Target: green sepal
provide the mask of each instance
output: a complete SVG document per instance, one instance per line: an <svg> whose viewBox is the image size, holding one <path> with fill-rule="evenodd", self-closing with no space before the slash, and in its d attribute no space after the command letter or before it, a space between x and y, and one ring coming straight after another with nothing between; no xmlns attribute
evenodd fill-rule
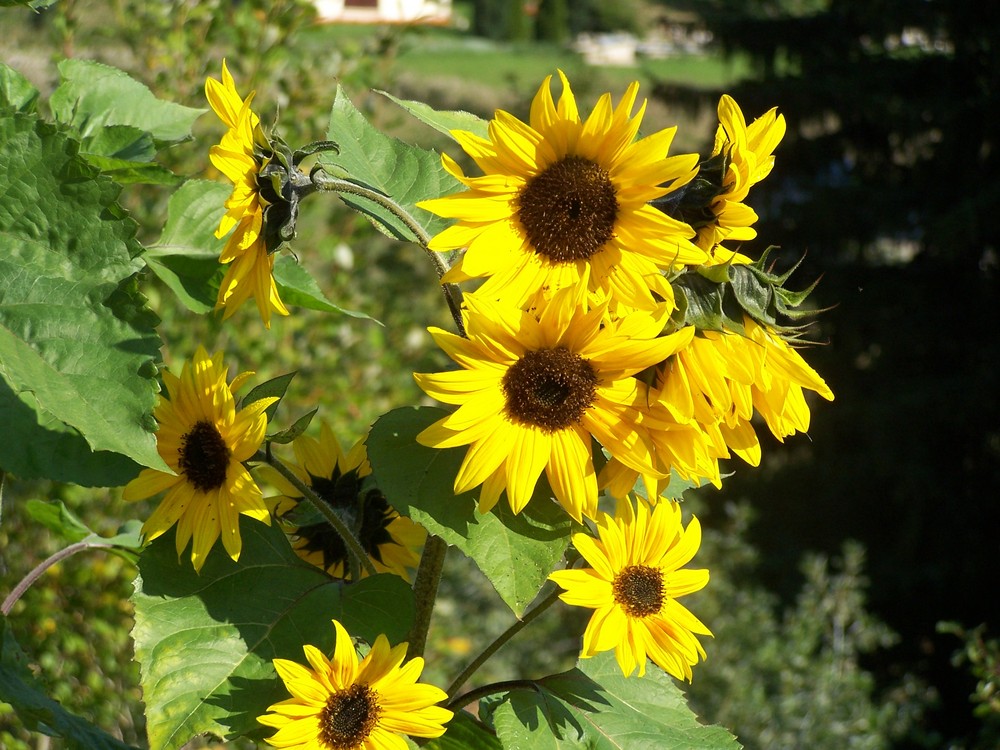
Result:
<svg viewBox="0 0 1000 750"><path fill-rule="evenodd" d="M264 410L268 421L272 422L281 400L284 396L288 386L297 373L293 371L270 379L254 387L239 399L237 408L242 409L262 399L273 398L278 398Z"/></svg>
<svg viewBox="0 0 1000 750"><path fill-rule="evenodd" d="M289 427L266 437L268 442L280 444L287 444L291 443L303 434L308 428L313 418L318 413L318 408L315 408L299 418Z"/></svg>

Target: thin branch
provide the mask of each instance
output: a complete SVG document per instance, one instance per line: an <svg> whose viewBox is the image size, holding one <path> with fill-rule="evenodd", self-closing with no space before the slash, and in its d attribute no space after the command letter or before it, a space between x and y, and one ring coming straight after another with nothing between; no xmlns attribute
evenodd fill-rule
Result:
<svg viewBox="0 0 1000 750"><path fill-rule="evenodd" d="M449 265L440 254L428 248L431 238L417 220L404 208L388 196L378 191L367 188L350 181L333 177L320 168L315 168L310 175L313 185L320 190L359 196L375 203L388 211L401 221L413 235L433 264L439 280L450 270ZM459 334L465 336L464 324L461 313L461 290L456 284L444 283L441 287Z"/></svg>
<svg viewBox="0 0 1000 750"><path fill-rule="evenodd" d="M558 589L553 589L539 604L510 626L483 650L453 681L446 692L449 696L453 696L484 663L514 636L546 610L558 599L559 593Z"/></svg>
<svg viewBox="0 0 1000 750"><path fill-rule="evenodd" d="M61 561L81 551L89 549L110 549L115 545L98 542L88 541L79 541L59 550L40 563L27 574L15 587L0 606L0 614L7 616L21 596L51 567Z"/></svg>
<svg viewBox="0 0 1000 750"><path fill-rule="evenodd" d="M472 690L448 701L443 707L455 712L476 701L483 697L503 692L509 692L513 690L528 690L537 691L539 686L535 680L519 679L491 683Z"/></svg>

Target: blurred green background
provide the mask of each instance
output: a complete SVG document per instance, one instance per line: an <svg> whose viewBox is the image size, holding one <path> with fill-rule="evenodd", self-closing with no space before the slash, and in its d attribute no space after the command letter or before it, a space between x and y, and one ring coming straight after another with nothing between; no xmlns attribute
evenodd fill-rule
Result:
<svg viewBox="0 0 1000 750"><path fill-rule="evenodd" d="M781 264L805 258L795 277L804 286L820 275L814 338L827 343L804 354L836 392L836 402L815 404L812 430L781 445L765 436L764 464L756 471L734 463L723 491L703 490L688 501L707 529L700 563L712 569L712 582L690 605L717 634L687 693L701 717L730 727L749 748L994 748L1000 745L997 642L1000 463L998 284L1000 5L969 0L702 0L698 2L497 0L453 3L450 25L321 25L307 1L61 0L45 11L0 8L0 57L48 93L57 82L56 62L64 55L98 60L126 69L164 98L204 107L203 83L226 56L242 93L257 89L255 108L293 144L320 139L338 82L377 126L401 138L459 155L453 144L411 119L372 88L488 117L499 107L523 117L540 80L560 67L568 74L584 110L605 90L617 96L632 79L650 99L644 132L678 124L677 152L709 150L719 93L732 93L750 119L777 104L790 124L772 175L750 193L760 237L747 251L778 243ZM390 242L332 199L306 202L294 250L332 300L386 324L297 310L265 332L249 308L226 324L188 314L151 278L146 291L163 322L164 361L178 363L199 343L228 352L234 369L256 369L262 378L298 369L287 399L287 419L315 405L349 444L386 410L423 399L410 374L445 366L424 328L450 324L431 269L416 249ZM129 660L131 565L91 552L54 567L14 608L11 623L39 678L61 703L130 743L144 743L138 669ZM122 503L119 492L7 480L0 531L0 593L62 544L23 512L28 499L62 500L99 532L149 513L149 505ZM450 557L428 652L428 677L442 683L513 620L471 563ZM558 606L494 658L477 680L538 675L570 667L579 646L572 613ZM168 153L167 165L184 176L214 178L206 154L222 128L208 115L197 124L197 139ZM148 242L159 235L167 195L162 189L133 188L122 196ZM16 716L0 703L0 746L17 750L60 746L24 731ZM614 48L637 53L624 66L587 61Z"/></svg>

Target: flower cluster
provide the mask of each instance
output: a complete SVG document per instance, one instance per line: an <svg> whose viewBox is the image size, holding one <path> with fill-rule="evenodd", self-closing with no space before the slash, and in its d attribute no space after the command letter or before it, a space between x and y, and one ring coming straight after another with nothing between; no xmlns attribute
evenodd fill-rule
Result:
<svg viewBox="0 0 1000 750"><path fill-rule="evenodd" d="M432 328L431 335L459 368L415 377L425 393L457 409L419 434L418 441L435 448L469 447L453 485L457 494L479 488L479 510L488 512L504 493L515 514L530 502L543 471L554 497L576 522L593 519L600 542L585 533L574 536L574 545L594 568L553 574L568 602L597 609L584 638L583 657L614 648L623 673L644 672L646 656L676 677L691 679L691 667L704 653L693 634L710 635L709 630L674 599L705 586L707 571L677 571L694 554L700 538L696 520L684 532L674 503L657 503L670 477L721 484L720 461L734 455L755 466L762 452L752 420L758 415L778 439L809 428L808 389L830 400L833 392L782 336L786 331L770 311L751 306L741 315L708 319L698 311L722 309L726 294L740 302L735 268L746 266L756 282L780 287L734 245L754 238L756 215L744 202L751 187L771 171L774 150L784 133L784 120L774 109L748 126L732 98L722 98L715 148L710 158L668 154L675 127L637 138L646 103L636 106L639 85L633 83L616 105L606 93L583 119L567 78L560 71L561 93L556 102L547 77L533 99L528 123L498 110L484 138L463 130L451 133L483 175L469 176L447 155L442 164L466 189L418 205L455 223L430 240L430 250L465 250L443 281L482 281L463 303L464 337ZM619 500L619 513L612 519L597 506L601 488ZM652 507L628 498L640 476ZM777 288L782 313L802 301Z"/></svg>
<svg viewBox="0 0 1000 750"><path fill-rule="evenodd" d="M784 131L784 120L773 111L748 126L732 98L723 97L714 155L699 168L697 155L669 156L674 127L636 140L645 104L633 116L638 84L631 85L617 106L604 94L586 119L582 119L568 81L561 73L562 92L556 104L547 78L534 98L528 124L498 110L485 138L455 130L454 137L485 174L468 178L447 155L443 165L468 188L463 192L422 203L424 208L457 221L434 238L429 247L440 251L467 248L444 281L485 279L466 299L464 317L467 339L431 329L436 341L462 369L416 377L429 396L460 408L421 434L421 442L436 447L470 446L454 486L457 493L480 486L480 509L489 509L504 491L515 513L525 507L543 470L557 499L574 519L596 518L599 486L622 497L641 475L652 498L672 473L689 480L720 483L719 461L735 454L753 465L760 460L760 445L751 421L756 411L779 439L809 426L804 389L832 399L832 391L766 320L745 319L712 329L697 326L685 316L698 287L677 283L687 275L743 257L721 243L753 238L756 214L743 203L750 187L770 172L774 150ZM595 478L595 446L611 458ZM698 229L678 217L701 216Z"/></svg>

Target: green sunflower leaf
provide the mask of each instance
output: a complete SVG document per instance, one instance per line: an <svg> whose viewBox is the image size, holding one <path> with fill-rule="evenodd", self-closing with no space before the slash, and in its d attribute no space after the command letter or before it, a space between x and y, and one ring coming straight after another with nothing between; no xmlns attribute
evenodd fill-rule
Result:
<svg viewBox="0 0 1000 750"><path fill-rule="evenodd" d="M361 319L366 319L382 325L379 321L362 312L349 310L333 303L325 296L315 278L293 257L283 254L275 261L274 276L282 299L286 304L324 312L338 313Z"/></svg>
<svg viewBox="0 0 1000 750"><path fill-rule="evenodd" d="M478 723L467 713L467 712L459 711L447 725L446 733L440 737L430 741L423 745L424 750L502 750L503 747L497 737Z"/></svg>
<svg viewBox="0 0 1000 750"><path fill-rule="evenodd" d="M476 115L463 111L439 111L420 101L400 99L384 91L380 90L376 92L389 99L419 120L440 132L451 137L451 130L461 130L468 131L484 139L488 137L488 122Z"/></svg>
<svg viewBox="0 0 1000 750"><path fill-rule="evenodd" d="M68 712L56 701L51 698L38 686L29 669L27 657L15 641L7 618L0 616L0 701L11 705L26 728L52 737L61 738L65 747L71 750L134 750L130 747L84 719Z"/></svg>
<svg viewBox="0 0 1000 750"><path fill-rule="evenodd" d="M289 697L271 662L278 657L305 663L302 646L309 643L330 654L335 639L331 619L338 619L351 634L372 642L382 632L393 644L404 640L413 618L413 594L404 579L386 574L369 577L348 586L331 578L323 571L297 558L281 530L241 516L242 550L238 563L231 560L219 543L212 549L199 575L193 569L185 553L177 560L174 529L153 541L140 557L133 601L135 608L135 655L140 664L150 746L163 750L177 750L196 734L206 733L228 738L245 735L259 738L270 732L255 721L270 705Z"/></svg>
<svg viewBox="0 0 1000 750"><path fill-rule="evenodd" d="M22 74L5 64L0 63L0 107L11 107L17 111L26 112L34 111L38 100L39 92Z"/></svg>
<svg viewBox="0 0 1000 750"><path fill-rule="evenodd" d="M135 80L122 70L96 62L76 59L65 59L58 66L62 81L50 98L49 105L56 120L75 128L84 142L97 136L103 128L111 126L128 126L149 134L158 148L191 139L191 129L195 121L208 110L188 107L159 99L143 84Z"/></svg>
<svg viewBox="0 0 1000 750"><path fill-rule="evenodd" d="M566 550L573 523L563 510L550 499L548 488L541 482L527 508L515 516L503 498L490 513L480 514L477 509L475 491L454 495L453 483L464 456L465 448L441 450L418 445L415 438L420 431L447 414L444 410L432 407L404 407L392 411L375 421L367 441L368 454L377 483L393 506L471 558L490 581L506 604L519 616L534 598Z"/></svg>
<svg viewBox="0 0 1000 750"><path fill-rule="evenodd" d="M330 119L328 137L339 144L340 153L326 152L319 155L319 163L332 175L388 196L405 210L430 237L447 227L449 222L417 207L417 202L460 190L462 186L443 169L439 154L410 145L382 133L372 126L338 87ZM342 201L366 216L376 228L388 236L405 241L420 241L413 230L391 212L368 198L341 192Z"/></svg>
<svg viewBox="0 0 1000 750"><path fill-rule="evenodd" d="M46 478L86 485L118 486L135 476L138 464L168 470L156 450L151 414L158 388L152 363L158 361L160 341L155 329L156 321L138 290L136 274L141 268L134 224L116 202L120 188L80 158L76 141L31 114L16 113L0 118L0 185L4 185L4 198L0 205L0 418L10 439L0 441L0 466L25 478Z"/></svg>
<svg viewBox="0 0 1000 750"><path fill-rule="evenodd" d="M537 681L535 690L511 691L493 712L494 726L504 748L531 748L541 750L617 750L621 748L632 750L736 750L742 746L725 728L703 725L690 709L673 679L653 665L648 665L645 677L623 677L612 652L606 652L580 662L578 668Z"/></svg>

